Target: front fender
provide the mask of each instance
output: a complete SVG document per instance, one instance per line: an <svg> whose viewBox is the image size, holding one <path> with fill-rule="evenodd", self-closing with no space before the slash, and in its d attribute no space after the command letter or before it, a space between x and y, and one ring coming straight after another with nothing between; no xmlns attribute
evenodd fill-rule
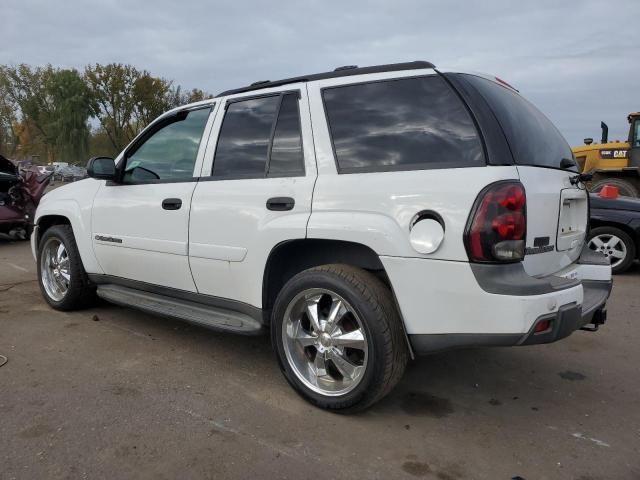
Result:
<svg viewBox="0 0 640 480"><path fill-rule="evenodd" d="M103 273L93 251L91 232L91 219L93 199L100 185L98 181L92 180L86 180L61 187L46 194L42 199L36 211L34 223L39 230L35 232L40 235L45 232L39 229L43 219L50 216L60 216L66 218L71 225L84 268L87 273ZM35 251L35 241L32 245ZM33 251L36 257L37 252Z"/></svg>

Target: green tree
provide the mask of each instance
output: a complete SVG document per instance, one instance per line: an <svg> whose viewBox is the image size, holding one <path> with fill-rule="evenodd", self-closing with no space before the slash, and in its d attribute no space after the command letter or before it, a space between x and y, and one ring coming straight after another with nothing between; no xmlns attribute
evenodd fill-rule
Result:
<svg viewBox="0 0 640 480"><path fill-rule="evenodd" d="M191 90L186 92L182 92L182 88L178 85L177 87L173 88L170 94L170 104L172 108L180 106L191 103L213 98L213 96L205 91L195 88Z"/></svg>
<svg viewBox="0 0 640 480"><path fill-rule="evenodd" d="M185 92L170 80L153 76L147 71L141 71L130 65L113 63L106 65L97 64L86 67L82 75L73 69L59 69L51 66L33 67L23 64L16 66L0 66L0 150L18 158L26 158L30 155L38 155L49 160L63 160L73 162L83 162L90 154L115 155L160 114L171 108L212 97L206 91L194 89ZM99 123L99 127L91 129L89 121L93 117Z"/></svg>
<svg viewBox="0 0 640 480"><path fill-rule="evenodd" d="M74 163L87 161L89 131L88 120L91 113L90 104L90 92L85 82L76 70L58 70L50 78L47 87L48 94L54 106L50 120L47 128L55 138L58 156Z"/></svg>
<svg viewBox="0 0 640 480"><path fill-rule="evenodd" d="M17 118L18 107L9 95L8 89L10 85L9 80L5 72L5 67L0 65L0 153L10 157L14 157L18 146L18 136L15 129Z"/></svg>
<svg viewBox="0 0 640 480"><path fill-rule="evenodd" d="M136 133L137 127L132 127L136 106L135 93L136 83L140 76L140 72L131 65L126 65L113 63L106 65L97 64L85 67L85 78L92 95L91 107L92 115L98 119L104 131L107 135L116 151L120 151L132 140Z"/></svg>
<svg viewBox="0 0 640 480"><path fill-rule="evenodd" d="M53 71L52 66L33 68L27 65L22 64L16 67L12 66L3 68L5 91L9 102L17 107L20 113L22 124L20 136L31 139L34 143L39 142L43 143L48 157L52 157L54 153L55 138L47 129L53 107L46 93L46 86Z"/></svg>
<svg viewBox="0 0 640 480"><path fill-rule="evenodd" d="M172 103L172 82L164 79L151 76L148 72L144 71L140 75L135 82L133 91L134 109L134 115L132 128L132 132L136 135L146 126L161 114L174 106Z"/></svg>
<svg viewBox="0 0 640 480"><path fill-rule="evenodd" d="M41 140L45 145L48 159L60 158L72 162L82 161L86 158L89 132L88 120L90 115L89 90L77 70L55 69L50 65L33 69L23 64L17 67L3 67L4 85L8 101L19 109L25 128L33 128L35 132L28 132L27 138Z"/></svg>

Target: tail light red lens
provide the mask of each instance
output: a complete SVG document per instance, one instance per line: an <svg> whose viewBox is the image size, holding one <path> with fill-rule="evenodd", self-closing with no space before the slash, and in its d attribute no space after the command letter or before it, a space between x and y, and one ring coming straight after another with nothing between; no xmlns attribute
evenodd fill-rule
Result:
<svg viewBox="0 0 640 480"><path fill-rule="evenodd" d="M510 262L522 260L524 256L526 233L526 197L523 185L516 181L503 181L489 185L479 194L467 224L464 240L468 255L470 260L476 262Z"/></svg>

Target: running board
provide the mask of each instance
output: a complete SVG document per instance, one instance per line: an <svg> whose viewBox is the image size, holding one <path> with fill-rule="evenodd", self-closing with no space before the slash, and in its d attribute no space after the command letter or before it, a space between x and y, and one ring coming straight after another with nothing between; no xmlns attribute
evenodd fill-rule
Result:
<svg viewBox="0 0 640 480"><path fill-rule="evenodd" d="M116 304L135 308L150 313L174 318L207 328L249 335L260 334L263 330L262 325L249 315L231 310L139 290L123 286L110 284L97 285L97 295L107 301Z"/></svg>

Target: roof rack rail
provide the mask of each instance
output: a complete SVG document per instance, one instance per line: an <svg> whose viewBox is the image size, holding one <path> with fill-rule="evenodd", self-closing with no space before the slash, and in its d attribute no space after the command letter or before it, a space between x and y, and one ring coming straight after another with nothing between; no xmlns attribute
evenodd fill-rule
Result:
<svg viewBox="0 0 640 480"><path fill-rule="evenodd" d="M340 71L354 69L359 67L356 65L347 65L345 66L341 66L334 69L333 71L336 72Z"/></svg>
<svg viewBox="0 0 640 480"><path fill-rule="evenodd" d="M288 84L349 76L355 75L419 69L434 69L435 65L426 61L413 61L409 62L370 66L369 67L347 66L337 68L333 71L306 75L273 81L263 81L255 82L249 86L225 91L216 96L220 97L235 94L243 93L266 88L276 87Z"/></svg>

